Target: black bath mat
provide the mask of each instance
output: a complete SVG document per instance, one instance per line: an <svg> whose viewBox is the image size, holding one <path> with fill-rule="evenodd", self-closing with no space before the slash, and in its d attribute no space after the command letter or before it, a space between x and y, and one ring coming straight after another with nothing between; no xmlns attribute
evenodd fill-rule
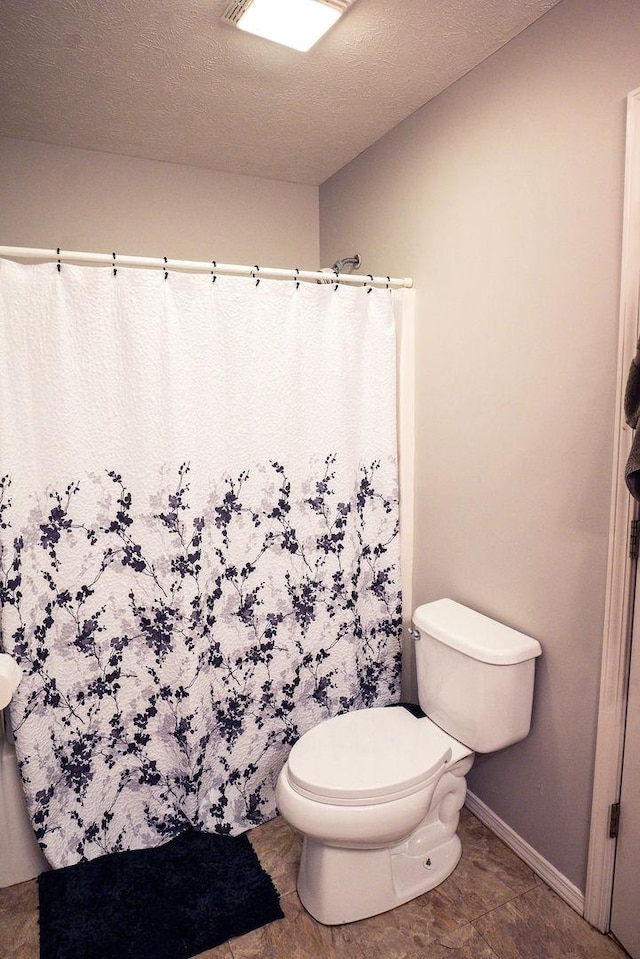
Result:
<svg viewBox="0 0 640 959"><path fill-rule="evenodd" d="M158 848L116 853L42 874L39 878L40 936L40 959L186 959L283 916L272 880L262 868L246 834L235 837L202 834L191 829Z"/></svg>

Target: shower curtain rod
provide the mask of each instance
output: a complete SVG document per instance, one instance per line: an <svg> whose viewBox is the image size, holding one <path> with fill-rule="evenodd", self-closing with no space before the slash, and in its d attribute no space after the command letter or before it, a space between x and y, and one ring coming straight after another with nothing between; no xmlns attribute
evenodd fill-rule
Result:
<svg viewBox="0 0 640 959"><path fill-rule="evenodd" d="M54 249L0 246L0 257L16 259L37 260L122 267L157 268L165 271L208 272L218 275L230 275L251 277L257 279L289 279L297 281L336 282L355 285L378 286L389 288L412 288L413 278L396 278L357 274L337 273L331 270L313 271L218 263L214 261L195 261L134 256L117 254L82 252Z"/></svg>

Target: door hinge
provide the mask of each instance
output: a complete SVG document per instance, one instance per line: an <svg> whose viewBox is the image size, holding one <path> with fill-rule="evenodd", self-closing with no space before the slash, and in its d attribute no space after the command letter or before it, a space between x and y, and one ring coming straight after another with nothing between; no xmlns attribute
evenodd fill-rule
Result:
<svg viewBox="0 0 640 959"><path fill-rule="evenodd" d="M618 838L620 815L620 801L612 804L610 808L609 829L609 838Z"/></svg>
<svg viewBox="0 0 640 959"><path fill-rule="evenodd" d="M640 533L640 520L637 519L632 520L630 525L629 548L629 558L634 559L639 559Z"/></svg>

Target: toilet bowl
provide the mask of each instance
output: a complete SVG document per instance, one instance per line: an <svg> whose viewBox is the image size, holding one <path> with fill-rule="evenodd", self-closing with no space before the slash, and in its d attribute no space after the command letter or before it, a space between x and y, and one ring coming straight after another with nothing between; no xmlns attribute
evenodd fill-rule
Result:
<svg viewBox="0 0 640 959"><path fill-rule="evenodd" d="M328 925L351 922L389 910L435 887L451 873L461 857L461 844L456 832L466 792L466 776L472 765L476 751L487 752L515 743L528 733L531 717L534 660L542 652L537 641L447 599L419 607L414 616L418 688L422 714L416 715L402 706L369 708L332 717L307 732L295 743L277 781L276 800L281 815L304 836L297 886L300 899L311 916Z"/></svg>

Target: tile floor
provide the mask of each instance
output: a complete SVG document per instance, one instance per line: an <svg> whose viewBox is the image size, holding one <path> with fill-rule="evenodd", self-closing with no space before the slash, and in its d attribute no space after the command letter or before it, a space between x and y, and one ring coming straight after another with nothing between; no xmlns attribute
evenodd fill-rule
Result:
<svg viewBox="0 0 640 959"><path fill-rule="evenodd" d="M390 912L340 927L325 927L315 922L303 909L294 889L301 841L281 818L253 830L249 836L265 869L269 872L280 894L285 918L199 955L198 959L623 959L627 955L614 942L591 928L475 817L464 808L460 828L464 856L452 876L434 890ZM39 959L36 881L0 890L0 959Z"/></svg>

